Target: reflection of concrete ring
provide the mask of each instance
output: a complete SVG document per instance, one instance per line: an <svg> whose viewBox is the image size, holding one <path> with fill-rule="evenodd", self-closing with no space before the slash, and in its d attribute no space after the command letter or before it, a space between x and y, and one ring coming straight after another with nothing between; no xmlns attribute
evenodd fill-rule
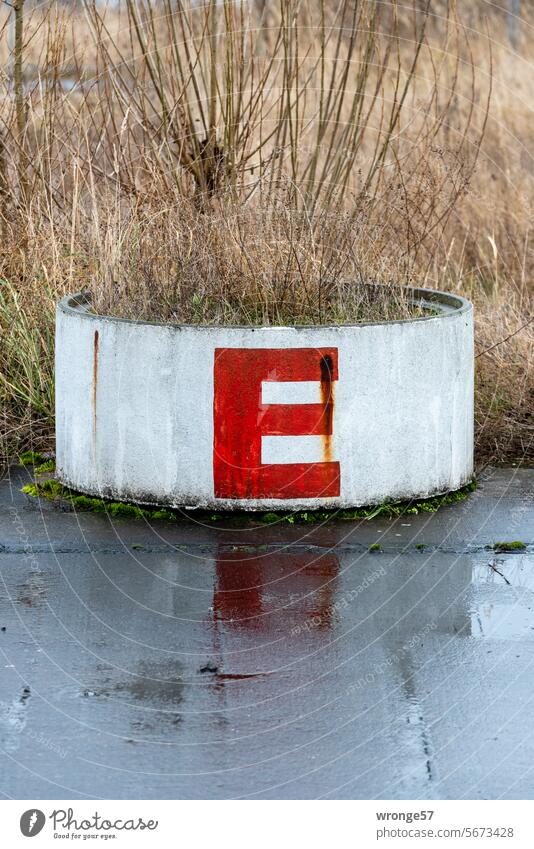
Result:
<svg viewBox="0 0 534 849"><path fill-rule="evenodd" d="M60 480L79 491L138 502L230 509L282 509L352 506L379 503L385 500L426 496L458 488L470 480L473 469L473 309L463 297L414 288L411 295L431 314L416 319L353 325L298 327L210 327L165 325L93 315L86 295L63 298L57 309L56 349L57 471Z"/></svg>

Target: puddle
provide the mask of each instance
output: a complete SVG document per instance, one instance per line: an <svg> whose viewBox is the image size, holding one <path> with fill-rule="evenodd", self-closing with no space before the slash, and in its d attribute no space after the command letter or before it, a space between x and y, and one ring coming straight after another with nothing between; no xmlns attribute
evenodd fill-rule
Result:
<svg viewBox="0 0 534 849"><path fill-rule="evenodd" d="M43 577L40 573L36 573L29 576L28 579L18 586L17 591L16 599L18 603L30 608L34 608L42 606L46 601L47 593Z"/></svg>
<svg viewBox="0 0 534 849"><path fill-rule="evenodd" d="M149 704L179 704L183 697L183 689L182 664L177 660L160 663L143 661L124 680L117 680L112 674L102 678L99 684L84 691L84 697L96 696L100 698L117 696L122 697L123 694L134 701ZM99 671L106 672L113 672L109 667L99 667ZM125 673L117 670L117 675Z"/></svg>
<svg viewBox="0 0 534 849"><path fill-rule="evenodd" d="M530 554L513 554L506 558L489 555L486 561L475 564L473 568L473 584L490 584L497 585L507 583L517 589L523 589L534 593L534 556Z"/></svg>
<svg viewBox="0 0 534 849"><path fill-rule="evenodd" d="M316 552L290 553L271 552L247 558L240 552L231 552L218 555L215 566L215 580L213 604L213 620L236 629L276 631L283 621L285 630L292 621L297 625L304 626L313 619L316 628L328 629L332 626L335 613L335 595L339 565L338 557L333 553L321 554Z"/></svg>
<svg viewBox="0 0 534 849"><path fill-rule="evenodd" d="M472 637L506 640L534 640L534 606L525 606L520 600L516 600L512 597L509 604L498 603L490 601L478 605L471 613L471 633Z"/></svg>
<svg viewBox="0 0 534 849"><path fill-rule="evenodd" d="M100 672L112 674L105 675L96 683L83 691L83 698L124 702L133 710L129 723L133 729L152 730L163 724L167 726L178 726L182 720L179 708L183 701L184 685L182 664L176 660L162 662L141 661L127 677L118 678L119 675L124 676L124 672L106 667L99 667Z"/></svg>
<svg viewBox="0 0 534 849"><path fill-rule="evenodd" d="M474 565L472 574L473 586L470 608L471 635L478 638L506 640L534 640L534 558L530 555L512 555L506 558L492 558Z"/></svg>
<svg viewBox="0 0 534 849"><path fill-rule="evenodd" d="M28 701L31 695L30 688L24 687L19 695L11 701L0 701L0 745L6 752L14 752L19 748L21 740L21 735L26 726L27 720L27 709Z"/></svg>

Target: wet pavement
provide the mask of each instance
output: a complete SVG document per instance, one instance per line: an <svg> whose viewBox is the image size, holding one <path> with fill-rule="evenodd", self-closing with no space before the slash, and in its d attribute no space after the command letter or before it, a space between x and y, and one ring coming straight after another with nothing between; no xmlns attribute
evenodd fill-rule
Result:
<svg viewBox="0 0 534 849"><path fill-rule="evenodd" d="M534 469L486 469L478 489L467 501L432 514L319 525L240 526L130 522L101 515L69 513L32 503L20 491L23 469L0 482L0 794L6 798L415 798L533 798L534 784ZM516 539L528 546L514 553L496 553L487 546Z"/></svg>

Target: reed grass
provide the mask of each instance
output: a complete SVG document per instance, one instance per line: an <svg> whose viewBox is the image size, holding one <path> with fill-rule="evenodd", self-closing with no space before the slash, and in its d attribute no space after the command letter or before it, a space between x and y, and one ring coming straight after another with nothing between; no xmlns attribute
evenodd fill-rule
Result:
<svg viewBox="0 0 534 849"><path fill-rule="evenodd" d="M47 2L36 6L20 0L0 15L0 200L0 454L5 462L23 449L53 450L53 318L55 301L67 292L91 290L96 311L131 317L173 322L245 324L336 323L397 318L414 314L401 285L429 286L463 293L475 300L477 320L477 450L479 460L534 460L533 278L531 121L532 95L523 76L530 60L530 40L514 31L517 47L511 48L505 15L480 3L415 2L411 5L371 0L296 0L187 3L183 0L125 0L114 7L91 3L71 8ZM382 284L374 298L368 296L369 282Z"/></svg>

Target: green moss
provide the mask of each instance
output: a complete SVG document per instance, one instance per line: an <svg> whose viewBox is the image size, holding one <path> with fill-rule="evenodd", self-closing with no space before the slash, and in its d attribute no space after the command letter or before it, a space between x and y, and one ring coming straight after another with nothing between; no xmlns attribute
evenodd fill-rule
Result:
<svg viewBox="0 0 534 849"><path fill-rule="evenodd" d="M371 553L378 553L382 552L382 547L380 544L377 543L369 545L368 550Z"/></svg>
<svg viewBox="0 0 534 849"><path fill-rule="evenodd" d="M172 521L176 519L176 514L172 513L172 511L168 509L155 509L151 514L151 518L154 520Z"/></svg>
<svg viewBox="0 0 534 849"><path fill-rule="evenodd" d="M415 547L416 549L421 551L426 549L427 547L427 545L423 543L417 543Z"/></svg>
<svg viewBox="0 0 534 849"><path fill-rule="evenodd" d="M226 523L259 522L270 524L284 522L295 524L323 523L332 520L369 520L379 517L390 519L422 512L436 512L440 507L460 502L476 489L476 482L474 481L456 492L424 500L390 502L371 507L363 507L350 510L310 511L283 513L269 512L252 514L248 512L210 513L199 510L193 514L204 522L215 522L223 519ZM160 507L141 507L134 504L107 500L82 494L69 489L52 477L40 478L40 474L54 471L49 460L35 470L37 474L35 482L24 487L22 491L31 496L45 498L53 502L69 502L75 510L107 513L115 517L119 517L157 521L176 521L180 519L187 519L187 513L170 508Z"/></svg>
<svg viewBox="0 0 534 849"><path fill-rule="evenodd" d="M39 475L55 471L55 461L52 459L50 459L39 465L34 468L34 474Z"/></svg>
<svg viewBox="0 0 534 849"><path fill-rule="evenodd" d="M19 464L23 466L37 465L42 463L46 461L46 458L41 453L37 452L30 451L22 452L19 458Z"/></svg>
<svg viewBox="0 0 534 849"><path fill-rule="evenodd" d="M67 502L76 510L103 513L116 517L139 519L175 521L177 516L169 509L142 507L129 503L113 501L107 501L103 499L78 493L65 487L58 480L51 478L41 479L37 476L35 482L21 488L24 493L34 497L44 498L52 502Z"/></svg>
<svg viewBox="0 0 534 849"><path fill-rule="evenodd" d="M499 553L519 551L523 550L527 547L525 543L521 541L508 541L506 542L499 542L495 543L492 547L493 550Z"/></svg>
<svg viewBox="0 0 534 849"><path fill-rule="evenodd" d="M144 518L146 514L146 510L136 505L122 502L110 502L105 504L105 507L110 514L114 517L122 517L138 519Z"/></svg>

